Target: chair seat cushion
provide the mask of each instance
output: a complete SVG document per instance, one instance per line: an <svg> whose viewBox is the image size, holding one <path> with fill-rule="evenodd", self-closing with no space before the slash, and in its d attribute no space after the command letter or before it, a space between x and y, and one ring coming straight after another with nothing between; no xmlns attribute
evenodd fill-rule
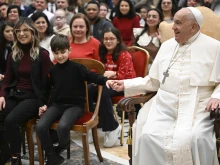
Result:
<svg viewBox="0 0 220 165"><path fill-rule="evenodd" d="M82 124L88 121L92 118L93 114L92 112L85 112L83 116L77 120L75 124L73 125L84 125ZM58 120L54 123L58 124L59 122L59 120Z"/></svg>
<svg viewBox="0 0 220 165"><path fill-rule="evenodd" d="M113 104L118 104L119 101L124 98L124 95L120 95L122 96L113 96L111 99Z"/></svg>
<svg viewBox="0 0 220 165"><path fill-rule="evenodd" d="M84 115L80 118L78 119L74 125L83 125L83 123L87 122L92 118L93 114L92 112L88 112L84 113Z"/></svg>

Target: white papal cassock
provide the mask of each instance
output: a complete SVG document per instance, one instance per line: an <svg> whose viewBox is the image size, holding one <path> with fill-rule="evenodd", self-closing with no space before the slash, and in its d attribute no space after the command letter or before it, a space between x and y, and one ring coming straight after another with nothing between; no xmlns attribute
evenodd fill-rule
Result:
<svg viewBox="0 0 220 165"><path fill-rule="evenodd" d="M130 80L125 80L125 95L128 96L146 93L148 91L158 91L156 96L144 105L140 111L136 122L133 126L133 165L218 165L215 135L213 129L213 120L210 120L210 112L205 111L206 106L211 97L220 99L220 42L200 33L198 33L188 40L188 42L181 46L173 39L166 42L162 45L151 68L149 75L144 78L137 78ZM167 77L164 84L161 83L163 79L163 74L171 63L172 66L169 71L169 77Z"/></svg>

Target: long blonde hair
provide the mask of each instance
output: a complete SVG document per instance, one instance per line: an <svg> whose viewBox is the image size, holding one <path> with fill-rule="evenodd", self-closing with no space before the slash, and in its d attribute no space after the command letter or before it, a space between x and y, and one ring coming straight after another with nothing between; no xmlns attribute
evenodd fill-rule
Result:
<svg viewBox="0 0 220 165"><path fill-rule="evenodd" d="M14 28L14 29L18 29L23 25L24 25L31 31L32 39L31 43L30 56L32 60L36 60L39 56L39 43L40 45L39 35L37 30L34 25L32 20L29 18L20 18L18 22L16 24ZM14 43L12 47L12 57L14 61L20 61L24 54L21 48L22 44L18 41L17 36L14 31Z"/></svg>

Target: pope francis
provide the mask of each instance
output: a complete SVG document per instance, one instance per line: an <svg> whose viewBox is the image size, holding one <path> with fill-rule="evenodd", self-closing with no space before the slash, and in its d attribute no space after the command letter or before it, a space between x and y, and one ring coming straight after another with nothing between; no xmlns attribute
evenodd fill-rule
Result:
<svg viewBox="0 0 220 165"><path fill-rule="evenodd" d="M149 91L157 91L156 96L144 105L140 111L136 122L133 128L133 155L132 157L133 165L218 165L215 135L213 129L213 120L210 120L210 111L216 109L220 104L220 42L201 33L200 30L203 20L201 12L195 8L189 7L179 10L174 17L174 24L172 28L175 34L175 37L167 41L162 45L150 70L149 75L144 78L138 78L126 80L109 80L106 85L118 91L124 90L126 96L131 96L139 94L143 94Z"/></svg>

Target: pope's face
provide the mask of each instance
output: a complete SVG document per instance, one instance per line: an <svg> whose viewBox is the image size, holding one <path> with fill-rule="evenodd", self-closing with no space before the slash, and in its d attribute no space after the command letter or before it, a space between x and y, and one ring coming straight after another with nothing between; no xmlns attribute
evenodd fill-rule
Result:
<svg viewBox="0 0 220 165"><path fill-rule="evenodd" d="M190 38L194 35L193 24L195 23L190 19L188 18L186 12L189 12L189 9L184 9L180 10L175 14L174 19L174 23L172 28L174 31L175 36L175 40L180 44L183 44Z"/></svg>

